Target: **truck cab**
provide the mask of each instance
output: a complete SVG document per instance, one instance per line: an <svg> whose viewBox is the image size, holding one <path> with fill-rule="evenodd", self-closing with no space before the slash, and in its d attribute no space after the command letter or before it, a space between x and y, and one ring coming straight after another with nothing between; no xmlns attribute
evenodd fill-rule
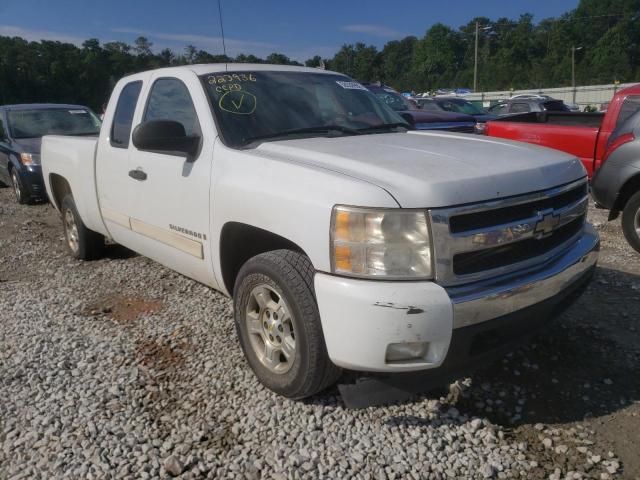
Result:
<svg viewBox="0 0 640 480"><path fill-rule="evenodd" d="M587 221L587 174L578 158L535 147L473 135L418 131L362 85L345 75L311 68L248 64L212 64L155 70L126 77L117 83L108 106L99 139L48 136L43 139L42 166L48 195L61 213L66 242L72 256L84 260L101 257L106 237L233 298L236 333L249 365L263 385L290 398L305 398L334 383L344 368L407 380L406 374L454 374L482 362L545 324L578 296L592 277L598 256L599 238Z"/></svg>

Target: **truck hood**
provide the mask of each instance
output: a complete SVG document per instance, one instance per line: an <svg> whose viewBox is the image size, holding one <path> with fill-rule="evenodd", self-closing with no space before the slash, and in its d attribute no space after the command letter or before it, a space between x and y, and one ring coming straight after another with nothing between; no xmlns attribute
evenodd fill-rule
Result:
<svg viewBox="0 0 640 480"><path fill-rule="evenodd" d="M337 172L380 186L393 196L403 208L443 207L496 199L547 189L579 179L587 175L579 159L557 151L517 142L498 140L483 136L436 132L415 132L395 133L329 138L318 138L265 142L257 147L258 155L299 163Z"/></svg>

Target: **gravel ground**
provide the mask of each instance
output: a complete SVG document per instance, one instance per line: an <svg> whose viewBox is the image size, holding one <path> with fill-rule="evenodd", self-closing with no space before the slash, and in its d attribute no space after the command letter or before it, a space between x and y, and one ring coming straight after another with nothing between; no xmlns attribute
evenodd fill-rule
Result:
<svg viewBox="0 0 640 480"><path fill-rule="evenodd" d="M17 206L8 189L1 189L0 200L0 479L39 478L237 478L241 479L328 478L395 479L406 478L640 478L640 324L640 257L625 244L617 222L605 225L603 212L591 211L591 218L603 235L603 252L596 278L584 296L543 334L512 354L451 385L448 395L438 398L428 395L397 405L356 410L344 409L336 387L305 402L288 401L266 390L255 379L242 357L233 326L231 302L221 295L118 246L110 246L107 258L94 262L74 262L64 251L59 218L49 205Z"/></svg>

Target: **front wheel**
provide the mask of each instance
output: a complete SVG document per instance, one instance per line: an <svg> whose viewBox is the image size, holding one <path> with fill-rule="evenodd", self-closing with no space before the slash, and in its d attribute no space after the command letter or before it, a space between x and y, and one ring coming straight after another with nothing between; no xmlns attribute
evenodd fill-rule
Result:
<svg viewBox="0 0 640 480"><path fill-rule="evenodd" d="M328 357L313 287L314 270L308 258L297 252L286 250L277 250L258 255L247 261L238 274L234 291L234 315L237 332L245 357L260 382L272 391L290 398L298 399L307 397L319 392L336 381L341 372Z"/></svg>
<svg viewBox="0 0 640 480"><path fill-rule="evenodd" d="M622 218L622 228L626 239L632 248L633 248L638 252L640 252L640 192L636 192L627 202L623 211Z"/></svg>
<svg viewBox="0 0 640 480"><path fill-rule="evenodd" d="M101 257L103 253L105 245L105 241L104 236L87 228L79 215L73 198L71 194L67 194L63 199L61 203L61 213L66 244L72 256L78 259L87 260L93 260Z"/></svg>
<svg viewBox="0 0 640 480"><path fill-rule="evenodd" d="M30 196L23 186L18 174L14 167L11 170L11 177L12 185L16 199L17 203L22 204L28 204L31 200Z"/></svg>

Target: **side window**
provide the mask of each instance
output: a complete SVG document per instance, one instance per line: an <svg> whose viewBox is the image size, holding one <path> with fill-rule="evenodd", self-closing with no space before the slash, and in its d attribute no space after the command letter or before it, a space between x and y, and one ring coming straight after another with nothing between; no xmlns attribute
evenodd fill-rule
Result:
<svg viewBox="0 0 640 480"><path fill-rule="evenodd" d="M110 139L112 147L123 148L128 148L132 126L133 117L142 85L142 81L136 81L128 84L123 88L118 99L111 131Z"/></svg>
<svg viewBox="0 0 640 480"><path fill-rule="evenodd" d="M171 120L179 122L184 126L187 135L200 135L201 132L196 111L193 103L187 88L182 81L174 78L164 78L158 80L154 83L150 93L144 119L144 121L155 120Z"/></svg>
<svg viewBox="0 0 640 480"><path fill-rule="evenodd" d="M633 115L640 110L640 95L631 95L626 98L623 103L618 117L616 125L616 129L619 127L628 119Z"/></svg>
<svg viewBox="0 0 640 480"><path fill-rule="evenodd" d="M530 112L529 104L525 103L513 103L510 108L510 113L523 113Z"/></svg>

